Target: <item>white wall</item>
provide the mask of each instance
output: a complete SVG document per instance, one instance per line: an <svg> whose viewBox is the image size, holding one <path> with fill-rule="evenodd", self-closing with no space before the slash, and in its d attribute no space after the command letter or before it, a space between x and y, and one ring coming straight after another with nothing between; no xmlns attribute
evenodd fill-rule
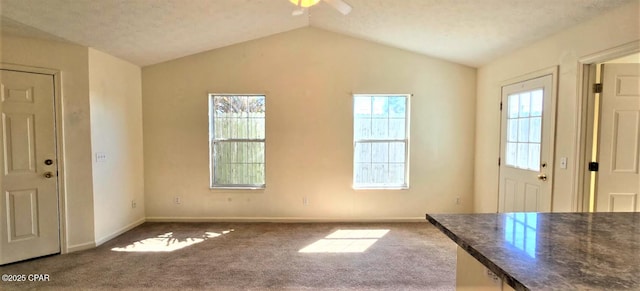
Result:
<svg viewBox="0 0 640 291"><path fill-rule="evenodd" d="M63 125L62 123L64 137L63 141L64 163L66 214L66 247L70 250L77 250L94 246L93 202L90 127L88 61L88 49L81 46L58 42L16 37L2 34L0 38L1 47L0 62L35 67L54 69L61 71Z"/></svg>
<svg viewBox="0 0 640 291"><path fill-rule="evenodd" d="M137 66L89 47L89 83L91 122L91 140L93 155L93 189L94 219L96 243L100 244L143 222L145 217L144 208L144 192L142 126L142 115L141 68ZM96 161L96 153L106 154L106 160ZM135 201L136 207L132 208L132 201Z"/></svg>
<svg viewBox="0 0 640 291"><path fill-rule="evenodd" d="M42 67L61 71L62 96L64 169L65 185L66 241L65 250L74 251L93 247L144 221L144 198L142 138L141 68L96 50L85 47L62 42L32 39L2 34L0 62L32 67ZM104 163L96 164L92 152L92 146L95 152L106 152L109 158ZM136 199L137 208L131 209L131 199Z"/></svg>
<svg viewBox="0 0 640 291"><path fill-rule="evenodd" d="M143 90L145 193L147 220L232 218L245 219L300 219L357 220L424 219L425 212L469 212L472 208L475 101L475 69L313 28L304 28L143 68L142 72ZM411 115L410 190L384 191L352 190L352 93L413 93ZM253 191L226 191L209 189L208 119L207 95L211 93L265 93L267 97L266 141L267 189ZM182 205L172 203L175 196L182 196ZM309 200L309 206L302 206L305 195ZM459 206L455 202L458 195L463 202Z"/></svg>
<svg viewBox="0 0 640 291"><path fill-rule="evenodd" d="M636 53L629 55L625 56L612 60L605 62L606 63L640 63L640 53Z"/></svg>
<svg viewBox="0 0 640 291"><path fill-rule="evenodd" d="M496 212L498 195L498 169L497 162L499 146L500 123L499 104L501 83L510 79L553 66L559 66L559 81L557 111L555 160L554 169L553 204L552 211L575 211L577 206L575 178L577 135L577 123L578 101L581 97L577 95L579 67L578 60L582 57L640 39L640 2L635 1L629 4L528 46L494 61L478 69L477 93L475 172L475 191L474 211L479 212ZM569 157L568 169L560 169L559 165L560 157Z"/></svg>

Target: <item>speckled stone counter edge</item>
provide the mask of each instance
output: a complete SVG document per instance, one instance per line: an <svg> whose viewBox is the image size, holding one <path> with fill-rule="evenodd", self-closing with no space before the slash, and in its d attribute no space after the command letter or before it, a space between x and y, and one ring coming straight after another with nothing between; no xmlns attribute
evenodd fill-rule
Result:
<svg viewBox="0 0 640 291"><path fill-rule="evenodd" d="M483 255L470 245L444 226L434 218L427 214L426 215L426 220L433 224L433 225L439 229L459 246L466 251L477 260L494 273L510 286L516 290L530 290L519 281Z"/></svg>

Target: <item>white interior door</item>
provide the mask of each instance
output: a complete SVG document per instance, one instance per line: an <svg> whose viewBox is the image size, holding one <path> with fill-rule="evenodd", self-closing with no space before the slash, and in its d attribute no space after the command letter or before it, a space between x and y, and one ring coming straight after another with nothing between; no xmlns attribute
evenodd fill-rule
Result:
<svg viewBox="0 0 640 291"><path fill-rule="evenodd" d="M555 115L552 111L553 85L553 74L502 87L501 138L501 147L499 186L499 212L546 212L551 211L552 176L553 162L553 143Z"/></svg>
<svg viewBox="0 0 640 291"><path fill-rule="evenodd" d="M596 211L640 211L639 195L640 191L640 176L639 172L640 154L640 64L605 64L602 68L602 85L600 119L600 135L598 145L599 151L598 155L599 169L597 173Z"/></svg>
<svg viewBox="0 0 640 291"><path fill-rule="evenodd" d="M57 172L54 114L54 81L52 75L0 70L0 105L1 109L0 132L2 139L2 151L0 151L0 168L2 172L0 179L2 197L0 203L0 264L4 264L60 252L58 212Z"/></svg>

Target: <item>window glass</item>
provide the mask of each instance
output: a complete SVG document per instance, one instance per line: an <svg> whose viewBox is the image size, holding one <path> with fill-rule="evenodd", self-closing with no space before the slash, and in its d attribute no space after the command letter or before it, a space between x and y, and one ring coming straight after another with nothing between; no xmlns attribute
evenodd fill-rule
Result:
<svg viewBox="0 0 640 291"><path fill-rule="evenodd" d="M265 184L265 95L224 95L210 94L210 138L211 188L263 188Z"/></svg>
<svg viewBox="0 0 640 291"><path fill-rule="evenodd" d="M354 100L354 188L408 188L407 178L408 150L408 95L372 95L356 94Z"/></svg>
<svg viewBox="0 0 640 291"><path fill-rule="evenodd" d="M505 164L508 166L535 171L539 171L540 167L540 148L542 129L542 112L543 92L542 88L530 91L509 95L507 99L507 142L505 150Z"/></svg>

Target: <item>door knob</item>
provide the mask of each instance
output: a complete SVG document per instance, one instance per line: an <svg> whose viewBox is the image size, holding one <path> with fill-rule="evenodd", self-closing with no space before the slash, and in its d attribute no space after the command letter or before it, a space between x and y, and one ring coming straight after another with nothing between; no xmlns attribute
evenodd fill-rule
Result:
<svg viewBox="0 0 640 291"><path fill-rule="evenodd" d="M48 179L53 177L53 173L51 172L45 172L43 176Z"/></svg>
<svg viewBox="0 0 640 291"><path fill-rule="evenodd" d="M546 181L547 179L547 178L546 174L541 174L537 175L537 178L542 181Z"/></svg>

